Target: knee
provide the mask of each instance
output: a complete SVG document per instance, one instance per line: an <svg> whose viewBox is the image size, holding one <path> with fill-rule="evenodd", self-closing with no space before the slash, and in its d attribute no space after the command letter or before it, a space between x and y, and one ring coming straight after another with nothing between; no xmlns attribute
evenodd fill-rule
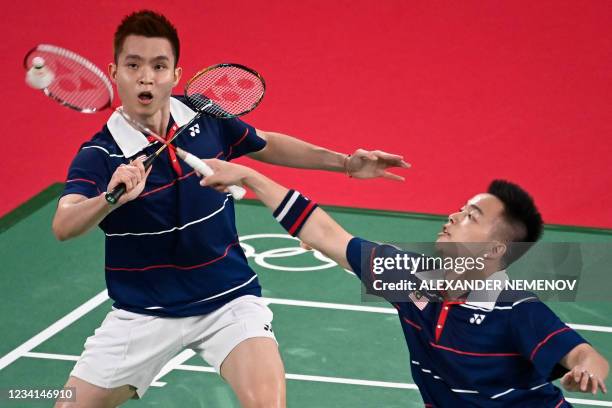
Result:
<svg viewBox="0 0 612 408"><path fill-rule="evenodd" d="M276 380L274 381L268 381L264 386L250 387L243 392L243 401L241 401L245 408L284 408L286 404L285 401L285 386L284 381Z"/></svg>

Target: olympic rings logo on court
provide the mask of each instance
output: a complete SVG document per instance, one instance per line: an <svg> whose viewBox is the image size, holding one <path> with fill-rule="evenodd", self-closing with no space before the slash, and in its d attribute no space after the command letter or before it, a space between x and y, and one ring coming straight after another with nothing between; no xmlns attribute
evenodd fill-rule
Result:
<svg viewBox="0 0 612 408"><path fill-rule="evenodd" d="M251 258L259 266L267 269L280 271L297 272L315 271L333 268L339 266L336 262L316 250L307 250L299 246L300 239L285 234L262 233L264 234L252 234L239 237L240 244L247 258ZM292 266L280 265L273 260L277 260L301 256L308 253L312 254L316 264L304 266ZM295 246L280 247L258 251L253 241L262 239L265 240L275 239L288 240L295 244ZM353 274L350 270L345 272Z"/></svg>

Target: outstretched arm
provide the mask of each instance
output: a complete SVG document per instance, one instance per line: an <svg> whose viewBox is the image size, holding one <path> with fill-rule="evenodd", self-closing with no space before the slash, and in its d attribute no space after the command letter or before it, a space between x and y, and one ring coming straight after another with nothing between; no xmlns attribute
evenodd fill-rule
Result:
<svg viewBox="0 0 612 408"><path fill-rule="evenodd" d="M257 130L257 135L266 141L266 146L259 151L251 153L249 157L268 163L290 167L303 168L343 172L353 178L373 178L380 177L403 182L404 177L391 173L387 170L394 167L407 168L411 166L404 161L402 156L391 154L379 150L371 151L358 149L351 155L335 152L325 148L311 144L296 138L279 133Z"/></svg>
<svg viewBox="0 0 612 408"><path fill-rule="evenodd" d="M204 178L200 183L204 186L209 186L224 192L228 185L244 185L251 189L265 205L273 211L277 209L287 194L289 190L259 173L247 167L214 159L204 160L213 170L216 174ZM346 256L346 249L349 242L353 237L320 208L316 208L298 233L298 237L309 246L320 251L346 269L350 268Z"/></svg>

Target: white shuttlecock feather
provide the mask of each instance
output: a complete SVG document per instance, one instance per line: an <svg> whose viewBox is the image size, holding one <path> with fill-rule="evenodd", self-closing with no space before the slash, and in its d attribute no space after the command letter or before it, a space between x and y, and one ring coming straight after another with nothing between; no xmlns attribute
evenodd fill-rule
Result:
<svg viewBox="0 0 612 408"><path fill-rule="evenodd" d="M45 66L45 60L41 57L35 57L32 61L32 67L27 71L26 76L26 83L31 87L35 89L42 89L46 88L53 82L54 78L54 74L49 68Z"/></svg>

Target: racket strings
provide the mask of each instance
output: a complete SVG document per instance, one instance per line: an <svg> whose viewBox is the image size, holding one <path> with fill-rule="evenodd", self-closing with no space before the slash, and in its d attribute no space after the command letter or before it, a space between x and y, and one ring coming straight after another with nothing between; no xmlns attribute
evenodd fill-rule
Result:
<svg viewBox="0 0 612 408"><path fill-rule="evenodd" d="M88 113L95 112L110 105L113 96L111 83L100 70L87 60L67 50L51 46L52 49L46 49L41 46L29 56L29 65L33 58L38 56L44 59L46 68L51 72L54 77L52 83L44 90L47 94L74 109Z"/></svg>
<svg viewBox="0 0 612 408"><path fill-rule="evenodd" d="M188 99L198 111L202 111L219 117L232 116L238 116L254 109L261 99L265 91L265 85L259 76L238 66L220 66L204 72L195 78L189 83L185 92Z"/></svg>

